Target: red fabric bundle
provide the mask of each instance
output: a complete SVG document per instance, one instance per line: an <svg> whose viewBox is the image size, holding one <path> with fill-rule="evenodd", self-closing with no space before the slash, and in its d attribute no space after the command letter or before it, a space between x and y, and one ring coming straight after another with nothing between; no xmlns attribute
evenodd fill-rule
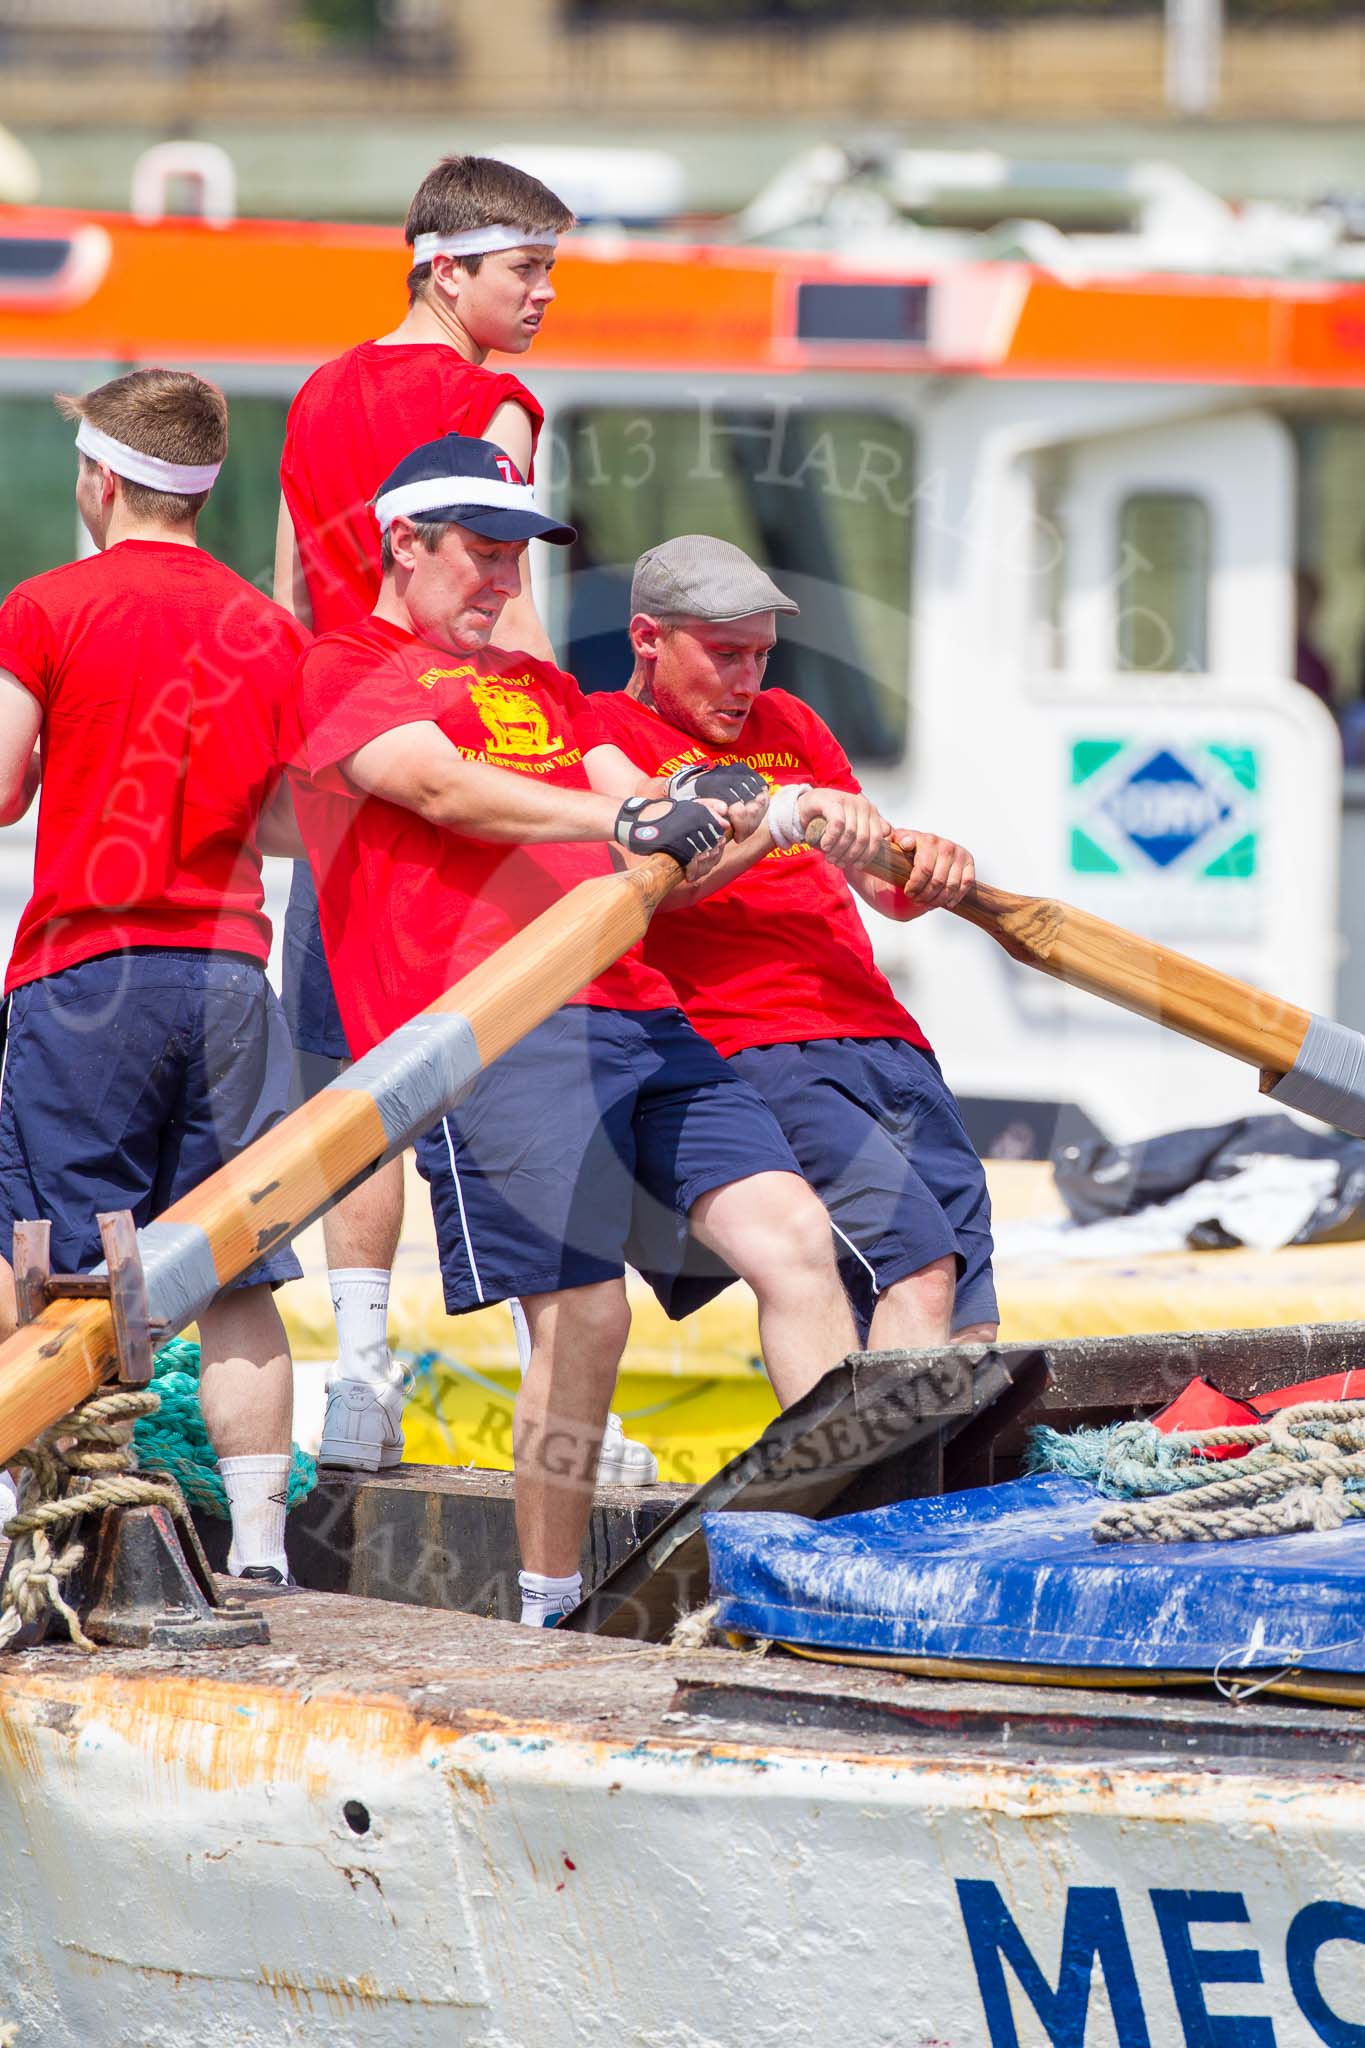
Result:
<svg viewBox="0 0 1365 2048"><path fill-rule="evenodd" d="M1237 1426L1261 1421L1280 1409L1310 1402L1365 1399L1365 1369L1349 1369L1259 1394L1254 1405L1228 1396L1203 1377L1192 1380L1175 1400L1151 1418L1154 1427L1167 1434ZM1196 1454L1214 1460L1241 1457L1249 1446L1231 1445L1205 1448Z"/></svg>
<svg viewBox="0 0 1365 2048"><path fill-rule="evenodd" d="M1171 1403L1151 1418L1154 1427L1167 1434L1253 1424L1264 1419L1254 1406L1224 1394L1206 1379L1195 1377ZM1216 1461L1245 1455L1246 1446L1233 1445L1205 1448L1196 1454Z"/></svg>

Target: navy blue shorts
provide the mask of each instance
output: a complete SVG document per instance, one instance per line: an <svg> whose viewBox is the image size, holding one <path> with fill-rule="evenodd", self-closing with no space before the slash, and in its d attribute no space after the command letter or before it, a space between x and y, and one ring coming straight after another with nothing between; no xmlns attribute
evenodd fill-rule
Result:
<svg viewBox="0 0 1365 2048"><path fill-rule="evenodd" d="M288 1112L291 1071L289 1038L278 1002L260 965L236 955L189 949L137 948L101 956L17 988L9 999L0 1098L0 1252L9 1257L15 1220L50 1219L52 1268L64 1272L87 1271L104 1258L95 1218L99 1212L130 1209L138 1226L146 1223L242 1151ZM277 1284L302 1273L287 1245L261 1260L234 1285Z"/></svg>
<svg viewBox="0 0 1365 2048"><path fill-rule="evenodd" d="M840 1038L744 1049L727 1061L771 1107L807 1178L826 1204L840 1245L840 1265L864 1339L879 1292L941 1257L954 1255L959 1268L953 1328L999 1320L993 1283L990 1203L984 1171L967 1135L959 1109L933 1055L901 1040Z"/></svg>
<svg viewBox="0 0 1365 2048"><path fill-rule="evenodd" d="M497 1061L448 1116L417 1143L417 1160L431 1190L447 1310L454 1315L515 1296L552 1292L620 1278L628 1262L643 1274L672 1318L688 1315L734 1279L729 1269L688 1235L686 1218L696 1199L712 1189L766 1171L801 1172L770 1111L676 1010L630 1013L588 1006L562 1008Z"/></svg>
<svg viewBox="0 0 1365 2048"><path fill-rule="evenodd" d="M317 899L309 863L296 860L283 930L281 973L282 1003L291 1039L298 1055L299 1094L305 1099L334 1078L338 1068L333 1063L351 1058L321 937Z"/></svg>

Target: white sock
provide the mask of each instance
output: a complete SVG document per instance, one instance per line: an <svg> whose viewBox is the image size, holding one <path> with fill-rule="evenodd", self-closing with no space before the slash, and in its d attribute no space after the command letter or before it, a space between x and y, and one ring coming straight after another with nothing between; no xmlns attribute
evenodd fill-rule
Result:
<svg viewBox="0 0 1365 2048"><path fill-rule="evenodd" d="M228 1497L233 1533L228 1559L228 1573L235 1576L246 1566L270 1564L287 1576L288 1569L285 1548L285 1523L291 1457L284 1455L252 1455L219 1459L219 1468Z"/></svg>
<svg viewBox="0 0 1365 2048"><path fill-rule="evenodd" d="M529 1366L532 1346L529 1325L521 1301L513 1296L508 1303L511 1312L517 1349L519 1368L523 1378Z"/></svg>
<svg viewBox="0 0 1365 2048"><path fill-rule="evenodd" d="M339 1340L338 1377L365 1383L380 1392L392 1386L394 1377L388 1347L388 1306L391 1276L388 1269L350 1268L329 1270L329 1281Z"/></svg>
<svg viewBox="0 0 1365 2048"><path fill-rule="evenodd" d="M543 1627L557 1620L579 1603L582 1595L582 1574L578 1572L566 1577L555 1577L522 1570L518 1576L522 1600L521 1623L535 1627Z"/></svg>

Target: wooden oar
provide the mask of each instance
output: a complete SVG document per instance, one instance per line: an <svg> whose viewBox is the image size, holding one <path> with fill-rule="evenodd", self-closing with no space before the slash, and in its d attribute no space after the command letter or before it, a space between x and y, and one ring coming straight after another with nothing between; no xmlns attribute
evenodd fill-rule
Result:
<svg viewBox="0 0 1365 2048"><path fill-rule="evenodd" d="M1306 1010L1058 900L1019 895L976 882L954 913L986 931L1016 960L1192 1038L1278 1078L1293 1069L1313 1018ZM901 886L911 877L911 860L888 839L867 865L868 872ZM805 836L818 846L825 821L816 819Z"/></svg>
<svg viewBox="0 0 1365 2048"><path fill-rule="evenodd" d="M658 903L681 880L682 870L669 856L656 854L628 871L584 881L428 1008L138 1234L152 1318L178 1330L194 1319L221 1286L238 1277L261 1256L292 1238L374 1163L399 1151L449 1106L465 1084L640 940ZM112 1318L107 1301L56 1301L0 1348L0 1465L100 1384L116 1362Z"/></svg>

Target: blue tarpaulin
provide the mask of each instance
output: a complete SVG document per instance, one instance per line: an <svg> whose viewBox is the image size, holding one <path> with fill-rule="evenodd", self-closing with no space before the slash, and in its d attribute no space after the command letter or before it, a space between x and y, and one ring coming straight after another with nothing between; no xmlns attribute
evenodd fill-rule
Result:
<svg viewBox="0 0 1365 2048"><path fill-rule="evenodd" d="M1091 1484L1058 1475L1041 1475L993 1487L907 1502L820 1523L781 1513L712 1513L703 1522L721 1628L803 1645L911 1657L1123 1669L1207 1671L1301 1665L1328 1671L1365 1673L1365 1522L1355 1520L1334 1531L1214 1543L1096 1544L1090 1526L1107 1503Z"/></svg>

